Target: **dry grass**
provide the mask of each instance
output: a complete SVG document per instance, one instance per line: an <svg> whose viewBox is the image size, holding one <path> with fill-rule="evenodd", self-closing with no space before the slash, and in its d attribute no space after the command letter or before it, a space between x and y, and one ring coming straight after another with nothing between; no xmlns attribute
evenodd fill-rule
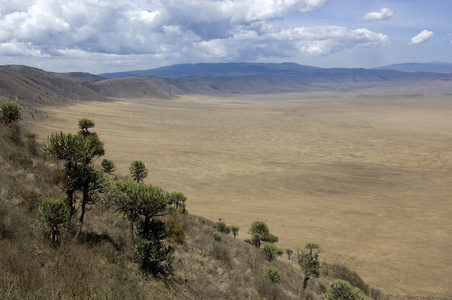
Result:
<svg viewBox="0 0 452 300"><path fill-rule="evenodd" d="M129 164L134 160L142 160L150 170L147 181L170 191L181 191L188 197L188 212L214 220L221 218L227 223L241 226L239 238L248 238L246 232L253 220L264 220L280 240L278 247L297 249L308 239L320 243L322 258L331 263L344 264L357 271L366 282L397 299L412 295L423 297L452 297L450 276L452 261L451 193L452 189L452 97L434 94L418 95L393 94L369 90L361 93L280 95L215 98L188 96L174 100L122 99L109 103L86 103L63 107L46 107L45 111L49 118L41 121L35 119L33 126L41 140L54 131L76 132L77 120L83 117L95 120L95 129L106 145L106 158L114 161L120 174L127 174Z"/></svg>

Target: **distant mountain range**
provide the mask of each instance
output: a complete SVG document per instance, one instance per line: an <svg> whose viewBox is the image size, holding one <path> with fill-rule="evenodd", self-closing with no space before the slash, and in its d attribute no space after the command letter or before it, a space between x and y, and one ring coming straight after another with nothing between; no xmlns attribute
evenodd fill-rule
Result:
<svg viewBox="0 0 452 300"><path fill-rule="evenodd" d="M375 69L320 68L300 65L293 63L270 64L262 63L227 63L225 64L184 64L144 71L135 71L94 75L86 73L53 73L30 67L12 65L0 67L0 103L9 99L15 100L24 105L31 106L65 103L78 100L85 101L89 100L106 101L110 98L138 98L143 97L168 98L188 94L218 95L239 94L262 94L292 92L323 91L347 91L363 88L387 88L393 86L405 86L410 87L429 86L433 83L440 83L445 94L452 94L452 73L404 72L388 69L392 66ZM436 63L438 67L448 65Z"/></svg>
<svg viewBox="0 0 452 300"><path fill-rule="evenodd" d="M355 69L339 68L321 68L296 64L297 63L200 63L196 64L180 64L153 69L99 74L99 76L107 78L116 78L128 76L148 76L168 78L205 77L228 77L235 76L266 75L289 76L304 74L329 74L350 73L350 71L364 72L361 70L369 70L360 68ZM448 63L433 62L431 63L409 63L397 64L376 68L373 70L392 70L406 72L422 72L445 73L452 73L452 64Z"/></svg>
<svg viewBox="0 0 452 300"><path fill-rule="evenodd" d="M380 69L393 70L407 72L422 72L445 73L452 73L452 63L436 62L429 63L410 63L394 64L382 67L377 68L375 69Z"/></svg>

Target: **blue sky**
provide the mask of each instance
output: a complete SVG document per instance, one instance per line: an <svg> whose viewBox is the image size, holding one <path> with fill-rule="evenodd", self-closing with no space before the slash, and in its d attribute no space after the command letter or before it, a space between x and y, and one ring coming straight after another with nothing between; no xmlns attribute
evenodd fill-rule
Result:
<svg viewBox="0 0 452 300"><path fill-rule="evenodd" d="M77 71L97 73L153 68L180 63L215 62L291 62L322 67L358 67L371 68L395 63L440 61L452 63L452 0L444 0L240 0L24 0L0 2L0 64L21 64L41 68L48 71L63 72Z"/></svg>

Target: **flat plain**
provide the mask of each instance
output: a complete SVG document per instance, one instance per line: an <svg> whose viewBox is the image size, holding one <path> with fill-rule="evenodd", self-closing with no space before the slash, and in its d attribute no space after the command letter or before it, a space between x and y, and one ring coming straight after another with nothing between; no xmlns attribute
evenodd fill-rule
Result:
<svg viewBox="0 0 452 300"><path fill-rule="evenodd" d="M273 233L279 236L278 247L300 249L306 241L317 241L321 247L321 258L330 263L342 263L358 272L366 282L397 299L416 298L452 298L452 95L436 93L430 90L412 94L409 89L386 92L369 89L356 92L328 92L263 95L238 95L226 97L184 96L173 99L116 99L110 103L82 102L69 106L43 107L46 117L34 120L33 129L42 140L55 131L77 132L77 119L85 117L94 120L95 130L106 145L106 158L116 162L118 174L128 175L128 167L133 160L142 160L150 171L146 181L170 191L181 191L188 197L188 209L190 213L240 226L240 239L249 238L248 228L255 219L265 221Z"/></svg>

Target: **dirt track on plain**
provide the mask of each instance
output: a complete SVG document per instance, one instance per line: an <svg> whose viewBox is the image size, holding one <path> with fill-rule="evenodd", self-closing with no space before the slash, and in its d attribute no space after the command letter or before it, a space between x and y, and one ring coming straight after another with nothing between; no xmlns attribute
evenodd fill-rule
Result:
<svg viewBox="0 0 452 300"><path fill-rule="evenodd" d="M190 213L240 226L240 238L247 238L249 225L256 220L263 220L280 239L278 245L283 248L300 249L305 241L312 240L322 245L321 257L328 262L342 263L357 271L367 283L402 300L406 295L452 297L452 129L452 96L392 95L345 93L325 93L222 97L186 96L171 100L141 99L119 99L111 103L89 102L66 107L46 107L47 119L35 120L33 128L42 140L55 131L77 132L77 119L84 117L95 121L95 130L106 145L106 158L115 161L120 174L128 174L128 167L133 160L142 160L149 170L148 182L170 191L179 191L188 196L188 208Z"/></svg>

